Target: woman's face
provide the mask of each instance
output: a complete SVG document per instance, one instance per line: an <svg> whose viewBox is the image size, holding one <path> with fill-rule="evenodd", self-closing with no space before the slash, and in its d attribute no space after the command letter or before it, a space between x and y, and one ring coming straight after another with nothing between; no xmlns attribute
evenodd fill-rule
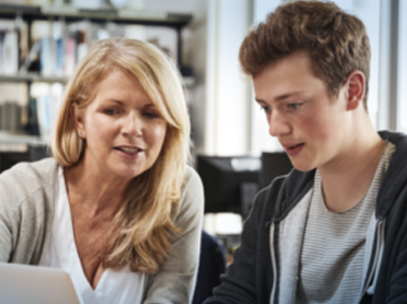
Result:
<svg viewBox="0 0 407 304"><path fill-rule="evenodd" d="M94 99L85 110L82 116L74 114L78 131L86 141L83 161L87 170L93 170L107 178L129 180L139 175L149 169L157 159L162 148L166 133L167 124L148 96L139 82L121 71L115 70L96 87L96 95Z"/></svg>

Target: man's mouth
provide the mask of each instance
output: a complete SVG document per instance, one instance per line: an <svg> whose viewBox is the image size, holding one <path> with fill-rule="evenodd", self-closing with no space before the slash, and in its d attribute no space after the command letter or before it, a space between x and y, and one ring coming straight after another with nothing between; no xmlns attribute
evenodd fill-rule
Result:
<svg viewBox="0 0 407 304"><path fill-rule="evenodd" d="M301 151L304 145L304 143L301 143L297 144L289 144L283 145L288 155L293 157L294 156L298 155Z"/></svg>
<svg viewBox="0 0 407 304"><path fill-rule="evenodd" d="M290 149L291 150L303 145L303 143L301 143L299 144L287 146L286 145L286 149Z"/></svg>

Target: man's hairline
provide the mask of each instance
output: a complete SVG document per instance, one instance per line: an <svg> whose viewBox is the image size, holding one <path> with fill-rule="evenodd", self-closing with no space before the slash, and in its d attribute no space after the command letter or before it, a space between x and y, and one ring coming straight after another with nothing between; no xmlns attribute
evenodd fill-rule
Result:
<svg viewBox="0 0 407 304"><path fill-rule="evenodd" d="M323 82L326 91L331 101L334 102L338 99L340 91L347 82L347 78L344 83L340 84L338 88L334 88L334 93L333 95L329 89L328 84L326 80L319 76L314 66L315 66L314 60L310 54L310 51L306 49L302 49L290 53L274 60L267 62L256 74L246 73L252 78L252 82L257 77L264 72L265 69L271 66L275 65L293 55L302 53L306 54L311 61L311 70L314 76ZM361 101L367 114L368 112L367 103L366 88L364 90L364 97ZM364 74L361 70L355 69L350 72L347 77L355 71L358 71ZM365 81L366 83L366 78ZM365 101L366 98L366 103Z"/></svg>
<svg viewBox="0 0 407 304"><path fill-rule="evenodd" d="M326 80L319 76L317 72L314 67L315 65L314 61L311 55L310 56L310 51L306 49L302 49L290 53L281 57L271 61L265 64L257 73L253 74L248 74L252 79L252 81L254 81L256 77L257 77L264 72L266 68L274 66L283 61L289 57L294 55L304 53L310 59L311 63L311 71L314 77L315 77L322 81L324 85L327 95L328 93L329 99L334 103L339 96L339 93L341 89L342 89L346 82L342 84L335 90L333 90L337 92L334 94L332 94L328 87L328 84Z"/></svg>

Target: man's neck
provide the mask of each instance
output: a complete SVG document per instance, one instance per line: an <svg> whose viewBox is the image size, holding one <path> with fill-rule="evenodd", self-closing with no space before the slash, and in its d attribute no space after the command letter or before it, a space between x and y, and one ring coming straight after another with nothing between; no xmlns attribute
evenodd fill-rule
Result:
<svg viewBox="0 0 407 304"><path fill-rule="evenodd" d="M322 182L322 186L326 207L333 212L343 212L353 207L364 197L372 182L382 154L385 143L376 132L372 126L358 136L354 136L352 142L349 147L340 157L336 163L324 166L318 168L321 175Z"/></svg>

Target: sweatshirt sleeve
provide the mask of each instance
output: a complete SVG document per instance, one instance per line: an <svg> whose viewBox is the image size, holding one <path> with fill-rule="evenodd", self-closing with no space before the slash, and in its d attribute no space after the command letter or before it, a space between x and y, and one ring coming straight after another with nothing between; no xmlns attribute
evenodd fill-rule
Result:
<svg viewBox="0 0 407 304"><path fill-rule="evenodd" d="M241 243L239 248L235 250L233 257L233 263L229 266L225 275L221 277L222 282L220 286L216 287L213 291L214 296L206 300L203 304L221 303L225 304L238 303L243 303L247 304L254 303L258 303L257 296L257 288L256 283L257 279L256 272L258 254L257 253L257 246L259 241L258 220L260 217L261 210L257 198L248 218L245 223L241 236Z"/></svg>
<svg viewBox="0 0 407 304"><path fill-rule="evenodd" d="M54 159L49 158L33 163L20 163L10 169L5 171L0 174L0 262L16 263L38 265L45 251L51 230L53 215L53 193L55 176L57 171L57 164Z"/></svg>
<svg viewBox="0 0 407 304"><path fill-rule="evenodd" d="M8 208L8 200L4 193L3 185L0 178L0 262L8 262L10 258L10 254L12 245L12 236L9 211Z"/></svg>
<svg viewBox="0 0 407 304"><path fill-rule="evenodd" d="M404 238L402 248L399 253L396 259L393 272L388 276L389 278L387 284L387 292L382 290L380 295L378 290L376 296L376 290L373 299L374 299L373 303L377 303L398 304L407 303L407 234Z"/></svg>
<svg viewBox="0 0 407 304"><path fill-rule="evenodd" d="M182 229L182 233L172 244L172 249L169 256L167 257L160 270L157 274L150 276L146 283L148 285L145 297L143 303L181 304L190 303L193 296L199 262L200 245L203 215L203 209L204 201L202 184L198 175L192 168L188 167L186 175L186 181L180 206L180 210L175 220L175 224Z"/></svg>

